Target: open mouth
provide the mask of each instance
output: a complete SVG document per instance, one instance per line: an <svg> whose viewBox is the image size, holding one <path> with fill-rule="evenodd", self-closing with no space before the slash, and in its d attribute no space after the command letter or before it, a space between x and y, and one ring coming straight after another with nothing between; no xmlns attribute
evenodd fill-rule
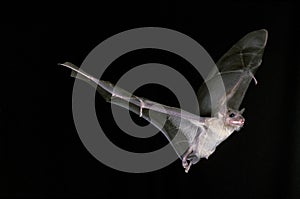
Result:
<svg viewBox="0 0 300 199"><path fill-rule="evenodd" d="M231 124L242 126L243 126L245 121L244 120L240 120L238 121L231 121Z"/></svg>

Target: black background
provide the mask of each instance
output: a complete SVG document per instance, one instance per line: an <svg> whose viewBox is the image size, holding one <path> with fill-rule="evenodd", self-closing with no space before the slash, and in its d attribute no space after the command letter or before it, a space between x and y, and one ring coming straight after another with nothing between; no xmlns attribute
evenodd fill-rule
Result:
<svg viewBox="0 0 300 199"><path fill-rule="evenodd" d="M21 19L26 13L20 15L21 20L4 25L2 47L5 51L2 61L0 84L1 93L0 104L0 197L99 197L108 198L116 196L135 198L193 197L198 198L299 198L300 190L300 157L299 66L299 23L296 19L296 5L281 2L269 3L218 3L207 5L169 2L165 3L143 2L138 4L126 5L116 3L112 5L100 4L92 9L83 7L79 10L59 8L46 10L42 9L33 12L33 19ZM96 160L86 149L81 142L76 131L72 114L72 89L74 80L69 75L70 71L56 65L67 60L80 65L90 51L102 41L115 34L132 28L156 26L177 30L195 39L207 50L214 60L220 58L232 45L249 32L263 28L269 30L269 38L261 67L256 75L258 85L251 84L244 101L246 124L240 132L235 133L219 146L209 160L202 160L192 168L189 174L185 174L179 159L165 168L154 172L139 174L124 173L107 167ZM160 62L180 70L192 67L178 56L153 50L146 50L131 53L115 61L104 75L105 79L114 82L131 67L148 62ZM131 138L118 129L113 120L109 117L99 118L105 126L106 133L117 145L132 151L150 151L167 143L162 134L146 140ZM169 105L178 105L177 101L172 93L163 87L145 87L139 90L138 94ZM201 84L202 79L189 70L184 70L184 75L188 78L195 89ZM110 114L109 105L97 95L97 112Z"/></svg>

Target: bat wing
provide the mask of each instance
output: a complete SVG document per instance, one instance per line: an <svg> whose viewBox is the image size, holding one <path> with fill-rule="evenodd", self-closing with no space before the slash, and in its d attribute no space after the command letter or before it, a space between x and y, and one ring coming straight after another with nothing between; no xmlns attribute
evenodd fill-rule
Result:
<svg viewBox="0 0 300 199"><path fill-rule="evenodd" d="M254 75L260 65L261 65L263 53L266 45L268 33L264 28L263 30L254 31L246 35L239 41L225 54L221 58L217 63L218 70L211 71L205 82L200 88L198 92L198 98L201 115L214 115L220 111L225 105L225 108L230 108L234 110L238 110L250 83L252 79L257 83ZM225 89L225 96L224 92L220 92L220 85L218 81L219 78L222 78ZM212 106L211 103L211 97L213 97L216 105ZM207 88L210 88L210 93Z"/></svg>
<svg viewBox="0 0 300 199"><path fill-rule="evenodd" d="M97 90L104 99L109 102L127 109L137 114L147 120L161 131L167 138L175 150L178 156L182 159L186 159L194 164L200 159L191 153L192 148L194 149L198 143L196 141L198 137L204 129L205 122L205 118L199 116L177 108L166 106L150 100L133 95L129 92L112 84L109 82L96 79L69 62L63 64L59 64L71 69L72 71L71 76L82 80L96 87ZM188 158L187 155L191 155ZM189 170L190 164L188 168Z"/></svg>

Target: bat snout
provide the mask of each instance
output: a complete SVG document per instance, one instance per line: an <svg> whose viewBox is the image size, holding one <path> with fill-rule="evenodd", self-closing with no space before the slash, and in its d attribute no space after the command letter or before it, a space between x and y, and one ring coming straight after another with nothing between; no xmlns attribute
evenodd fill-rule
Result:
<svg viewBox="0 0 300 199"><path fill-rule="evenodd" d="M245 121L246 120L242 117L238 117L240 118L236 118L234 119L229 121L230 124L234 126L238 126L242 127L244 125Z"/></svg>
<svg viewBox="0 0 300 199"><path fill-rule="evenodd" d="M237 124L244 125L245 121L245 119L244 118L240 118L237 122L239 123Z"/></svg>

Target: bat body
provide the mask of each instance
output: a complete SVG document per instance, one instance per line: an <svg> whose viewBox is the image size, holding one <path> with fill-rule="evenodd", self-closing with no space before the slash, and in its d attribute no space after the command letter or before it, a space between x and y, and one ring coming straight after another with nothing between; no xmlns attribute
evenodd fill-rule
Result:
<svg viewBox="0 0 300 199"><path fill-rule="evenodd" d="M238 42L217 62L218 70L213 70L208 76L198 92L198 97L201 116L190 113L181 109L160 104L147 99L135 96L123 89L115 86L109 82L97 79L88 74L69 62L60 64L73 70L71 76L75 77L95 86L100 94L106 101L134 112L148 121L160 130L166 137L172 145L178 155L182 160L182 164L186 172L188 172L192 164L196 164L201 158L207 158L215 151L216 147L235 131L239 131L244 124L245 120L242 115L244 110L239 111L239 107L244 97L246 91L252 79L257 83L254 74L261 63L263 52L266 44L267 34L267 30L258 30L248 34ZM218 91L218 83L216 79L221 77L225 87L225 94ZM210 99L211 94L217 99L217 106L212 106ZM207 87L209 87L213 93L209 93Z"/></svg>

